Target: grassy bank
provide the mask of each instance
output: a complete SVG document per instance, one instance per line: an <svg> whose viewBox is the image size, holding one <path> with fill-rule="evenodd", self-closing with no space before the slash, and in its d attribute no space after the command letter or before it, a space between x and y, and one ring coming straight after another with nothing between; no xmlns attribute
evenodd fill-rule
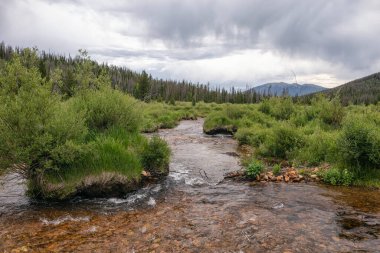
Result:
<svg viewBox="0 0 380 253"><path fill-rule="evenodd" d="M58 72L48 81L39 74L38 66L34 65L35 52L26 49L23 56L15 55L11 60L0 66L0 161L2 170L18 166L28 182L28 192L33 197L51 199L65 199L78 194L93 196L120 195L137 188L141 182L141 174L144 169L156 176L167 174L170 152L166 143L157 137L148 140L141 134L143 118L141 114L143 103L119 91L112 89L107 74L101 73L96 77L90 70L89 60L83 59L84 64L76 68L74 77L80 85L74 88L69 98L59 91L62 73Z"/></svg>
<svg viewBox="0 0 380 253"><path fill-rule="evenodd" d="M253 149L254 157L261 159L269 165L280 164L298 167L305 167L319 166L326 163L330 165L331 170L321 170L320 175L326 183L376 187L380 187L380 105L358 106L352 106L342 107L337 100L329 100L322 97L317 97L308 105L293 103L290 98L272 98L255 105L240 105L226 104L221 111L209 113L204 124L204 131L213 133L226 131L232 133L241 145L249 145Z"/></svg>
<svg viewBox="0 0 380 253"><path fill-rule="evenodd" d="M144 115L142 131L147 132L154 132L158 130L158 129L173 128L178 124L180 120L193 120L199 117L205 117L212 112L218 111L222 110L223 106L222 104L200 102L196 103L186 102L174 102L170 103L158 102L153 101L153 102L143 104L143 109Z"/></svg>

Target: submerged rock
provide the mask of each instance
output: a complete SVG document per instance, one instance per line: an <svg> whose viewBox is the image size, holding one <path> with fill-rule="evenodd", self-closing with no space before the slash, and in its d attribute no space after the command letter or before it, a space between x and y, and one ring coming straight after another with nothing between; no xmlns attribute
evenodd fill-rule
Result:
<svg viewBox="0 0 380 253"><path fill-rule="evenodd" d="M237 128L235 127L229 128L231 127L217 127L209 130L205 130L204 128L204 133L209 135L224 134L229 135L233 135L237 130Z"/></svg>

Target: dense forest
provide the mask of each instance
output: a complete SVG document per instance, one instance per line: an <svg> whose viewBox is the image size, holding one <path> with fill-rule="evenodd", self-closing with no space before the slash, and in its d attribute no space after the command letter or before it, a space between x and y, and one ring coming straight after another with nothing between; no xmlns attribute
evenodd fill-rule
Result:
<svg viewBox="0 0 380 253"><path fill-rule="evenodd" d="M95 78L102 77L111 79L112 87L132 95L142 100L153 100L169 102L172 101L181 101L196 102L200 101L222 103L228 102L233 103L255 103L261 101L265 96L257 94L254 90L248 92L239 90L233 87L228 90L224 88L211 88L209 84L196 84L185 81L178 81L158 79L154 78L144 71L140 73L127 68L104 64L100 64L90 58L85 50L79 50L79 54L75 57L59 55L43 52L39 52L37 48L29 49L36 52L38 56L34 63L30 63L30 59L25 58L25 51L20 48L13 48L2 42L0 45L0 61L9 61L15 53L19 55L30 64L36 64L42 77L55 83L53 90L67 97L71 97L75 93L75 89L82 85L82 80L77 79L79 70L82 66L91 71L91 75L87 78Z"/></svg>

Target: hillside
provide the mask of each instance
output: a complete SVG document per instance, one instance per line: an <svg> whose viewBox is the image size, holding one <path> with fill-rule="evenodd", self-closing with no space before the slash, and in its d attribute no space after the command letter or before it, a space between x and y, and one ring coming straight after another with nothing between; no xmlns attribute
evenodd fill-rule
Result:
<svg viewBox="0 0 380 253"><path fill-rule="evenodd" d="M309 94L321 91L327 89L325 88L317 85L311 84L300 84L294 83L290 84L288 83L280 82L278 83L267 83L253 88L250 90L253 90L259 94L264 95L275 96L279 96L287 94L287 95L292 96L300 96Z"/></svg>
<svg viewBox="0 0 380 253"><path fill-rule="evenodd" d="M356 104L374 104L380 101L380 72L377 73L358 79L352 81L337 87L327 90L320 92L315 93L309 96L305 96L306 100L308 100L312 97L317 94L324 94L331 98L338 95L340 97L341 101L345 106L351 103Z"/></svg>

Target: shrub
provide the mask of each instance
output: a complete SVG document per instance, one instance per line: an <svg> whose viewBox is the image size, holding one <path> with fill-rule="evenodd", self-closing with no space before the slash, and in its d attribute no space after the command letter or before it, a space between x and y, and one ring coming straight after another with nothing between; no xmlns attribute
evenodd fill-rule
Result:
<svg viewBox="0 0 380 253"><path fill-rule="evenodd" d="M278 164L277 164L273 166L273 170L272 171L274 175L278 175L281 171L281 166Z"/></svg>
<svg viewBox="0 0 380 253"><path fill-rule="evenodd" d="M273 98L269 101L273 101L274 105L271 111L271 115L277 119L280 120L288 120L294 111L294 106L292 101L291 98L285 97L287 98L279 98L275 99Z"/></svg>
<svg viewBox="0 0 380 253"><path fill-rule="evenodd" d="M239 142L239 144L245 144L250 145L254 147L259 147L265 140L268 134L269 130L257 124L256 124L250 128L241 128L236 132L235 137Z"/></svg>
<svg viewBox="0 0 380 253"><path fill-rule="evenodd" d="M260 146L259 153L264 156L276 157L277 158L289 159L293 152L300 148L304 143L304 139L301 133L296 130L288 125L279 125L281 126L274 127L271 134L265 139L264 143Z"/></svg>
<svg viewBox="0 0 380 253"><path fill-rule="evenodd" d="M165 141L157 136L153 136L152 138L146 146L142 154L142 161L143 167L153 175L158 176L163 175L168 173L168 169L170 156L170 149Z"/></svg>
<svg viewBox="0 0 380 253"><path fill-rule="evenodd" d="M206 133L213 131L215 129L224 129L227 131L233 132L235 128L234 124L233 126L233 121L226 116L225 113L221 112L217 112L213 113L210 113L206 118L204 123L203 128Z"/></svg>
<svg viewBox="0 0 380 253"><path fill-rule="evenodd" d="M302 110L297 110L296 112L292 114L290 118L290 122L297 127L301 127L306 125L309 121L307 113L304 109L300 109Z"/></svg>
<svg viewBox="0 0 380 253"><path fill-rule="evenodd" d="M331 125L335 127L339 127L340 126L345 115L344 109L341 104L338 98L335 98L331 100L327 100L327 99L321 96L319 96L312 100L312 106L321 121L328 125Z"/></svg>
<svg viewBox="0 0 380 253"><path fill-rule="evenodd" d="M264 168L264 167L263 163L257 160L252 160L246 169L246 173L247 177L252 178L256 178L259 174L263 172Z"/></svg>
<svg viewBox="0 0 380 253"><path fill-rule="evenodd" d="M340 155L342 163L348 166L348 168L352 169L356 172L360 172L362 170L369 169L380 168L380 134L379 127L373 120L360 116L350 116L344 123L342 131L338 139L338 151Z"/></svg>
<svg viewBox="0 0 380 253"><path fill-rule="evenodd" d="M269 100L265 100L261 102L259 106L258 110L263 113L269 115L271 111L271 105Z"/></svg>
<svg viewBox="0 0 380 253"><path fill-rule="evenodd" d="M34 169L38 167L44 167L49 164L50 158L50 150L56 146L63 144L67 139L71 139L81 138L85 131L78 116L72 111L60 106L58 97L50 94L50 88L43 78L42 79L35 67L27 68L22 65L19 58L15 56L5 67L1 72L0 77L0 156L0 162L3 168L7 168L13 164L18 164L23 163ZM61 122L61 118L68 121Z"/></svg>
<svg viewBox="0 0 380 253"><path fill-rule="evenodd" d="M158 118L158 123L159 121L160 128L166 129L175 128L173 127L177 126L179 119L174 115L171 114L167 115L163 115Z"/></svg>
<svg viewBox="0 0 380 253"><path fill-rule="evenodd" d="M354 177L353 173L347 170L348 169L340 170L336 168L331 168L331 169L324 171L321 174L322 177L324 182L333 185L341 185L348 186L352 184L354 179Z"/></svg>
<svg viewBox="0 0 380 253"><path fill-rule="evenodd" d="M337 133L333 132L324 132L320 130L311 135L307 136L305 140L305 144L297 153L297 159L309 165L317 165L323 162L332 162L336 161L337 149L336 145Z"/></svg>
<svg viewBox="0 0 380 253"><path fill-rule="evenodd" d="M73 102L77 109L81 110L83 107L86 112L86 121L89 129L95 131L103 131L111 127L117 127L124 128L128 131L137 131L141 120L140 116L136 110L139 105L137 101L128 95L123 94L119 91L106 87L100 90L85 90L78 96L73 98Z"/></svg>
<svg viewBox="0 0 380 253"><path fill-rule="evenodd" d="M243 117L246 113L246 111L244 107L240 105L235 105L227 104L226 106L225 113L228 118L233 119L239 119Z"/></svg>

